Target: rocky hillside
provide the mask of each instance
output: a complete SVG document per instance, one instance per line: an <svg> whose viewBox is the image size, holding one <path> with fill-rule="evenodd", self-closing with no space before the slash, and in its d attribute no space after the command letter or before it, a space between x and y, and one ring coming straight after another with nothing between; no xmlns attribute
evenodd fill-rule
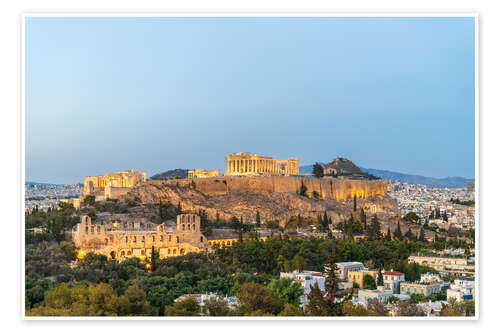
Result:
<svg viewBox="0 0 500 333"><path fill-rule="evenodd" d="M163 180L181 178L187 178L188 174L188 169L173 169L175 170L170 170L160 173L154 175L149 179L156 180Z"/></svg>
<svg viewBox="0 0 500 333"><path fill-rule="evenodd" d="M328 216L332 216L332 221L339 222L350 216L352 209L352 200L344 201L338 201L330 198L322 199L307 198L296 193L260 191L252 188L233 188L229 191L218 191L206 192L216 194L207 194L200 190L201 184L194 186L189 182L164 181L166 182L150 182L132 189L123 199L128 200L133 200L143 203L150 203L169 202L175 206L180 203L182 210L196 213L201 210L205 210L210 219L215 219L217 214L221 219L228 220L233 216L242 217L247 222L255 221L256 212L259 211L262 221L279 221L283 227L292 217L300 216L305 219L316 220L318 215L327 211ZM357 200L358 212L359 208L364 206L368 212L375 206L381 219L385 216L389 218L397 213L397 206L395 202L381 196Z"/></svg>

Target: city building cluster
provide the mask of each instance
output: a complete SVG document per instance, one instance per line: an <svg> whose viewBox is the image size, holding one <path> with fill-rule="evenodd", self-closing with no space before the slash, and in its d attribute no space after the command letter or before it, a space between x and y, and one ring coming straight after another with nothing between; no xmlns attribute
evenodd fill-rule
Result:
<svg viewBox="0 0 500 333"><path fill-rule="evenodd" d="M473 203L475 198L473 188L434 188L419 184L411 184L388 180L388 195L397 201L402 216L412 212L416 214L420 219L418 223L436 227L440 229L446 229L455 228L461 230L469 230L474 228L475 224L475 207Z"/></svg>
<svg viewBox="0 0 500 333"><path fill-rule="evenodd" d="M46 211L50 208L57 208L61 199L77 198L81 195L83 188L83 184L53 185L55 184L35 184L27 183L25 186L25 211L31 211L36 208Z"/></svg>

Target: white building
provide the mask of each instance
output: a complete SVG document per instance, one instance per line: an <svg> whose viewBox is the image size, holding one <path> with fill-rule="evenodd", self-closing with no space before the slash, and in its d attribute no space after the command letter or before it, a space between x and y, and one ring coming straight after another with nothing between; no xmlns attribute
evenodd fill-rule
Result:
<svg viewBox="0 0 500 333"><path fill-rule="evenodd" d="M421 275L420 279L420 283L424 283L431 284L437 283L441 286L440 287L441 290L446 287L449 287L450 283L448 282L443 281L438 274L432 274L428 272L426 273Z"/></svg>
<svg viewBox="0 0 500 333"><path fill-rule="evenodd" d="M310 271L302 271L296 270L292 272L280 272L280 278L289 278L298 283L303 287L304 293L300 298L301 307L308 304L308 297L307 297L311 290L311 286L317 283L320 290L323 292L325 291L325 279L324 275L320 272Z"/></svg>
<svg viewBox="0 0 500 333"><path fill-rule="evenodd" d="M382 272L383 278L384 288L392 291L392 293L397 294L399 293L400 283L405 281L405 277L404 273L398 272L391 269L390 271L386 271Z"/></svg>
<svg viewBox="0 0 500 333"><path fill-rule="evenodd" d="M376 290L360 289L358 292L358 302L362 303L366 305L369 301L377 300L383 303L387 303L389 300L392 295L393 297L393 292L390 290L386 289L385 290L383 286L378 286Z"/></svg>
<svg viewBox="0 0 500 333"><path fill-rule="evenodd" d="M474 299L475 287L475 283L474 278L459 277L454 280L450 287L447 291L447 299L448 301L452 298L459 302L465 300Z"/></svg>
<svg viewBox="0 0 500 333"><path fill-rule="evenodd" d="M432 317L439 316L440 313L442 309L443 305L442 301L438 301L432 302L433 301L430 301L426 302L422 302L417 304L417 307L424 311L424 312L428 317Z"/></svg>
<svg viewBox="0 0 500 333"><path fill-rule="evenodd" d="M355 271L366 270L367 269L362 262L341 262L337 263L336 264L338 268L337 274L340 280L347 280L348 278L348 273L351 272ZM325 273L327 269L325 266Z"/></svg>
<svg viewBox="0 0 500 333"><path fill-rule="evenodd" d="M235 297L223 297L219 295L212 293L208 294L185 294L181 296L174 300L174 302L177 302L185 300L189 298L193 299L199 304L200 308L200 312L202 312L202 310L205 305L209 300L219 299L225 300L228 304L229 308L234 310L239 304L238 299Z"/></svg>

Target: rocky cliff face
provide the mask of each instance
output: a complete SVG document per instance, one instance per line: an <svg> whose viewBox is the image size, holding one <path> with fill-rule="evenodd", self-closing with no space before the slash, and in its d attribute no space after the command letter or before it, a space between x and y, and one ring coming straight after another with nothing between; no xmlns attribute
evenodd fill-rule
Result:
<svg viewBox="0 0 500 333"><path fill-rule="evenodd" d="M175 205L180 203L184 211L197 212L201 210L206 211L209 218L214 219L218 213L220 218L228 220L233 216L243 217L245 222L251 222L255 220L256 211L259 211L262 221L278 220L282 226L293 217L300 215L304 218L316 219L317 215L326 212L334 221L339 222L350 215L352 211L352 197L356 195L358 208L364 207L366 211L393 212L397 211L397 205L391 200L385 197L386 185L384 181L368 181L302 178L286 177L220 177L207 179L154 181L149 181L145 184L132 189L124 198L130 200L138 200L144 203L150 203L169 202ZM319 195L318 199L304 197L297 194L303 183L310 195L315 190Z"/></svg>
<svg viewBox="0 0 500 333"><path fill-rule="evenodd" d="M299 193L303 184L307 189L307 194L312 198L313 192L317 192L320 198L325 199L333 199L339 201L343 201L351 199L355 196L361 199L375 198L379 196L384 197L387 190L387 184L384 180L379 181L357 180L348 180L329 178L309 178L287 177L272 176L270 177L222 177L202 179L188 179L160 181L149 181L150 184L165 184L185 186L190 186L194 183L194 188L206 195L221 195L228 194L235 191L244 189L268 195L272 193Z"/></svg>

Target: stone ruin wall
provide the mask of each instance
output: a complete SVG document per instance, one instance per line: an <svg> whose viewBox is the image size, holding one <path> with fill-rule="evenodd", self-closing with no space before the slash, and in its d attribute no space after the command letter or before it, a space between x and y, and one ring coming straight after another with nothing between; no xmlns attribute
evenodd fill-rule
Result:
<svg viewBox="0 0 500 333"><path fill-rule="evenodd" d="M248 177L221 177L206 179L185 179L158 181L148 181L148 183L155 184L166 183L172 185L178 184L182 186L188 186L194 181L197 190L207 195L223 195L241 189L248 189L265 194L269 194L274 192L283 193L298 193L303 183L307 188L307 195L312 196L313 191L317 191L321 198L326 199L331 199L339 201L345 201L352 198L356 195L357 198L364 199L374 198L378 196L384 196L387 192L387 183L383 180L346 180L342 179L285 177L281 176L261 177Z"/></svg>

